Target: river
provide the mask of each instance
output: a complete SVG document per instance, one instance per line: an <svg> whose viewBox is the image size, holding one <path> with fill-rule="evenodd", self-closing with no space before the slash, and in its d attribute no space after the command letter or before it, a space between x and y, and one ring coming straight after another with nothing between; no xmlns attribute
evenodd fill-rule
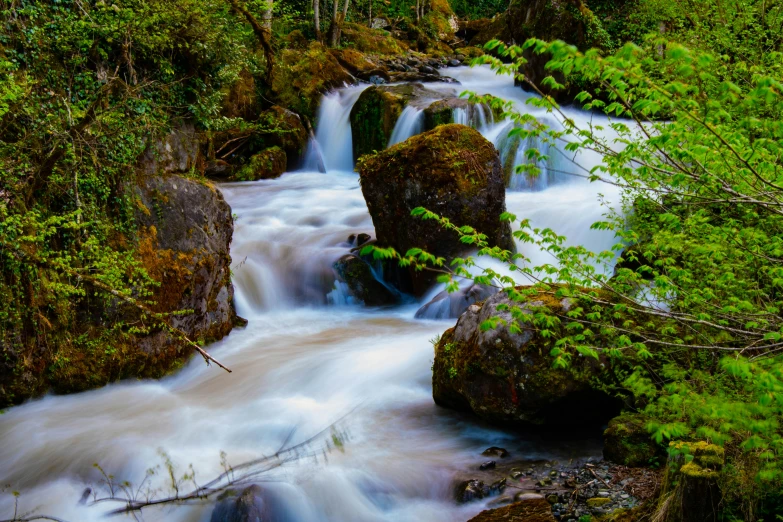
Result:
<svg viewBox="0 0 783 522"><path fill-rule="evenodd" d="M489 445L505 446L514 456L535 459L569 459L601 456L599 440L556 440L499 430L466 415L436 407L431 398L432 339L455 322L414 320L414 314L424 301L383 309L362 308L335 287L330 264L349 250L348 235L374 232L352 163L348 115L363 87L350 87L324 97L316 138L304 169L269 181L229 184L220 186L236 217L232 254L237 311L250 323L209 348L234 373L228 374L195 357L178 373L159 381L123 382L80 394L45 397L11 409L0 416L0 483L19 491L21 511L37 510L73 522L100 521L110 505L79 505L83 490L100 480L95 463L114 476L138 485L147 469L163 463L162 451L183 474L191 463L201 483L221 472L221 450L234 465L276 451L294 429L292 443L304 440L336 421L345 445L319 459L305 458L263 475L277 521L359 522L380 521L463 522L483 509L485 501L459 506L453 500L454 476L485 461L480 452ZM599 251L612 245L612 236L588 229L602 214L597 193L612 194L610 188L561 174L569 167L561 163L534 183L512 182L507 195L508 210ZM497 94L522 106L528 95L487 69L456 68L447 70L466 89ZM208 522L214 503L193 506L173 506L144 510L142 520ZM502 147L503 125L485 121L478 122L483 134ZM12 512L13 498L7 493L0 495L0 520ZM419 128L412 113L395 140ZM524 251L535 262L550 262L544 252ZM576 161L588 167L597 160L583 155ZM155 475L150 484L165 485L165 477ZM584 119L589 116L572 110L571 116Z"/></svg>

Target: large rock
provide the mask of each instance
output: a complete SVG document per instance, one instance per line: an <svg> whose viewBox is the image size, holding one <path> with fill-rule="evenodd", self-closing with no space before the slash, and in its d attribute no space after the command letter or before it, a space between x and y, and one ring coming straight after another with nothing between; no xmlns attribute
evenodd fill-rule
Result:
<svg viewBox="0 0 783 522"><path fill-rule="evenodd" d="M565 299L559 300L548 294L541 294L524 302L514 302L505 291L496 294L485 301L483 305L472 304L459 319L455 327L445 332L435 347L435 358L433 368L433 396L437 404L455 409L471 411L488 421L510 425L531 423L535 424L566 425L601 424L618 413L620 405L607 395L593 387L593 379L607 372L603 362L588 357L574 356L568 370L553 368L553 360L546 340L533 328L520 323L520 331L515 334L510 327L513 317L511 308L516 306L522 314L531 314L545 307L552 313L564 314L572 307L572 301ZM481 324L493 318L500 318L506 324L483 331Z"/></svg>
<svg viewBox="0 0 783 522"><path fill-rule="evenodd" d="M184 332L193 340L218 340L230 332L235 314L232 306L233 292L230 270L231 259L229 249L233 232L233 221L230 208L219 191L211 186L192 179L173 175L146 179L141 185L132 189L137 201L137 218L139 225L139 251L144 265L151 277L161 284L153 292L154 310L164 313L192 309L192 313L172 316L172 324ZM158 336L141 337L140 342L155 351Z"/></svg>
<svg viewBox="0 0 783 522"><path fill-rule="evenodd" d="M199 156L199 137L191 123L184 123L172 129L168 134L157 139L149 146L139 161L139 167L143 174L151 176L170 173L187 172L196 167Z"/></svg>
<svg viewBox="0 0 783 522"><path fill-rule="evenodd" d="M547 500L540 498L538 499L529 499L496 509L485 510L468 522L556 522L552 512L552 506Z"/></svg>
<svg viewBox="0 0 783 522"><path fill-rule="evenodd" d="M492 108L487 104L472 102L465 98L452 97L436 101L432 103L424 110L425 126L426 129L432 129L440 125L452 123L459 123L466 124L475 128L480 128L481 125L488 122L494 121L495 114ZM461 119L459 122L454 116L460 113Z"/></svg>
<svg viewBox="0 0 783 522"><path fill-rule="evenodd" d="M361 80L368 81L374 76L389 81L389 73L380 61L376 62L371 60L368 56L354 49L348 48L343 49L333 49L329 51L331 55L335 57L340 64L353 75Z"/></svg>
<svg viewBox="0 0 783 522"><path fill-rule="evenodd" d="M238 181L252 181L264 179L273 179L279 177L286 171L287 163L287 154L279 147L275 146L264 150L252 156L235 174L231 179Z"/></svg>
<svg viewBox="0 0 783 522"><path fill-rule="evenodd" d="M499 219L505 208L505 188L498 154L494 147L475 130L461 125L442 125L435 129L413 137L387 150L361 159L358 164L362 191L374 224L378 245L393 247L403 255L411 248L418 247L436 256L452 259L469 249L454 231L445 229L438 223L410 216L415 207L423 207L461 226L469 226L487 235L489 243L510 250L514 248L509 223ZM435 277L429 272L410 269L413 294L423 295Z"/></svg>
<svg viewBox="0 0 783 522"><path fill-rule="evenodd" d="M374 86L367 89L363 92L352 109L350 116L353 143L354 157L358 158L363 155L383 150L387 147L398 119L405 107L410 105L423 109L435 100L441 100L448 95L426 88L418 83L389 86Z"/></svg>

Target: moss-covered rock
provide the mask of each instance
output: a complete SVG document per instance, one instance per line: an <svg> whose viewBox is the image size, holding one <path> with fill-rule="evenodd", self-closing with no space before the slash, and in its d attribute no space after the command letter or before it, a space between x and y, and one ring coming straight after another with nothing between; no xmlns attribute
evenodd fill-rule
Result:
<svg viewBox="0 0 783 522"><path fill-rule="evenodd" d="M529 499L496 509L485 510L468 522L555 522L551 506L547 500L541 498L539 499Z"/></svg>
<svg viewBox="0 0 783 522"><path fill-rule="evenodd" d="M355 299L368 306L379 306L393 304L398 300L396 294L381 282L377 280L368 263L356 256L348 254L342 257L333 265L338 281L345 283L349 292Z"/></svg>
<svg viewBox="0 0 783 522"><path fill-rule="evenodd" d="M363 155L383 150L387 147L397 121L404 108L410 104L424 108L434 100L442 99L445 95L439 92L427 89L423 85L416 83L390 86L374 86L367 89L363 92L352 109L350 116L353 143L354 157L358 158Z"/></svg>
<svg viewBox="0 0 783 522"><path fill-rule="evenodd" d="M287 161L286 153L280 148L275 146L264 150L252 156L247 163L237 170L231 179L238 181L253 181L265 179L273 179L279 177L286 171Z"/></svg>
<svg viewBox="0 0 783 522"><path fill-rule="evenodd" d="M393 247L403 254L412 247L419 247L437 256L450 259L465 252L467 246L460 242L458 234L434 222L411 217L410 212L417 207L424 207L462 226L470 226L487 235L489 243L508 249L514 248L508 223L499 219L505 208L505 191L498 154L492 144L471 128L460 125L444 125L413 137L385 151L362 157L358 164L362 190L375 227L377 240L380 245ZM410 270L414 294L421 295L434 280L430 273Z"/></svg>
<svg viewBox="0 0 783 522"><path fill-rule="evenodd" d="M380 61L373 61L366 55L354 49L348 48L343 49L331 49L329 52L341 65L355 77L368 82L374 76L389 81L390 79L389 73Z"/></svg>
<svg viewBox="0 0 783 522"><path fill-rule="evenodd" d="M157 284L145 301L153 312L165 314L183 311L170 317L171 324L194 341L209 342L226 336L233 327L234 317L229 248L233 231L231 210L215 187L175 175L151 177L125 189L136 202L138 231L134 236L118 235L115 239L117 246L135 257ZM51 342L47 349L15 361L9 366L0 364L0 408L52 390L58 393L78 392L127 378L159 378L180 366L192 352L178 337L159 327L153 327L145 333L129 326L154 325L154 321L139 321L139 310L126 302L90 289L83 297L75 297L78 314L61 313L52 321L46 320ZM48 277L54 284L57 276L53 271Z"/></svg>
<svg viewBox="0 0 783 522"><path fill-rule="evenodd" d="M290 166L300 158L306 147L308 140L308 133L299 116L293 112L280 106L273 106L260 114L258 122L267 130L261 132L257 139L265 147L278 146L285 152Z"/></svg>
<svg viewBox="0 0 783 522"><path fill-rule="evenodd" d="M654 441L646 428L647 419L640 415L624 414L611 420L604 434L604 446L603 453L605 460L632 467L648 466L665 460L665 449Z"/></svg>
<svg viewBox="0 0 783 522"><path fill-rule="evenodd" d="M574 304L568 299L559 300L551 294L540 293L524 302L514 302L506 292L499 292L481 304L474 304L460 317L455 327L445 332L436 345L433 369L433 396L437 404L455 409L472 411L488 421L509 425L528 423L539 424L601 424L618 413L619 404L595 385L594 379L613 379L604 362L586 357L574 357L568 369L555 369L545 340L534 327L523 326L519 333L513 333L508 325L512 319L511 307L518 306L521 313L532 314L543 309L555 314L566 313ZM482 330L480 324L497 317L507 323L494 329Z"/></svg>
<svg viewBox="0 0 783 522"><path fill-rule="evenodd" d="M345 22L342 28L342 40L344 44L362 53L379 55L384 56L398 56L405 53L408 48L406 44L394 38L387 32L381 29L372 29L360 24Z"/></svg>
<svg viewBox="0 0 783 522"><path fill-rule="evenodd" d="M306 50L292 49L284 49L279 56L272 87L278 99L280 105L312 119L317 110L321 95L330 90L355 82L354 78L323 45L317 42L312 42Z"/></svg>
<svg viewBox="0 0 783 522"><path fill-rule="evenodd" d="M429 5L429 10L421 20L421 24L430 37L442 42L449 43L456 41L455 34L459 28L459 22L450 5L448 0L430 0Z"/></svg>

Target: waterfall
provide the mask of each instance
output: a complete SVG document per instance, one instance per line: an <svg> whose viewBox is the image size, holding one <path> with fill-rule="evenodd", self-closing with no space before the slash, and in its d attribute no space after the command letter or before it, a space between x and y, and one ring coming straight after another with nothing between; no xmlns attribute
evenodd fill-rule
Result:
<svg viewBox="0 0 783 522"><path fill-rule="evenodd" d="M352 135L350 120L350 112L361 94L368 85L340 89L323 97L317 117L317 125L315 136L311 138L302 163L302 170L319 172L338 171L353 171L354 165Z"/></svg>
<svg viewBox="0 0 783 522"><path fill-rule="evenodd" d="M389 141L388 148L404 141L411 137L423 132L424 128L424 114L423 110L408 104L398 118Z"/></svg>
<svg viewBox="0 0 783 522"><path fill-rule="evenodd" d="M275 452L288 441L297 444L342 418L337 428L350 434L343 447L319 459L305 458L258 476L262 487L269 495L269 520L307 522L448 522L467 520L487 508L491 498L459 506L452 496L457 470L475 470L485 459L480 453L488 446L508 447L518 459L572 461L601 456L601 444L526 439L524 433L500 431L433 404L431 385L432 348L428 342L454 323L413 320L418 305L368 310L350 305L345 287L334 284L333 262L351 251L350 235L375 232L353 166L349 114L363 88L349 87L324 97L305 170L285 174L278 179L220 185L220 189L236 217L231 253L236 308L250 323L208 349L234 372L229 375L205 366L202 359L191 359L179 372L162 380L122 382L81 394L50 395L10 409L0 417L0 482L22 491L20 498L0 494L0 517L14 511L18 499L20 512L32 510L79 522L102 522L107 510L121 505L78 503L85 487L102 483L95 462L121 482L127 480L137 487L147 478L151 491L169 492L167 473L145 474L162 463L161 448L181 475L192 463L201 483L225 471L220 454L233 466ZM568 245L581 244L595 252L613 245L613 234L589 228L603 213L596 194L613 199L613 187L567 176L537 192L510 189L505 200L509 211L539 227L548 227L568 237ZM467 90L494 94L519 103L520 110L533 110L523 104L530 95L513 86L513 78L494 75L488 68L448 70ZM511 122L495 122L479 113L468 119L513 162L518 161L518 149L534 145L505 143ZM214 503L205 504L146 510L143 517L150 522L209 521ZM552 263L550 255L525 242L517 248L535 264ZM425 315L432 318L452 315L450 303L440 298ZM601 159L583 151L574 160L589 169ZM483 298L478 289L468 289L459 296L466 302ZM578 121L597 118L565 107L568 117ZM500 262L482 259L479 265L501 270ZM302 450L321 455L319 446ZM412 122L421 117L409 111Z"/></svg>

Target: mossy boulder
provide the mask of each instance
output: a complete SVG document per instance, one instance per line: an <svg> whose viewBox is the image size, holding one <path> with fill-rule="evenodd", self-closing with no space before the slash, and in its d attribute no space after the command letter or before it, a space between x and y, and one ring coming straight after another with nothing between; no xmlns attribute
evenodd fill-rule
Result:
<svg viewBox="0 0 783 522"><path fill-rule="evenodd" d="M384 56L398 56L404 54L408 48L405 43L392 37L388 32L381 29L373 29L361 24L349 22L345 22L342 27L342 41L345 45L365 54L374 54Z"/></svg>
<svg viewBox="0 0 783 522"><path fill-rule="evenodd" d="M358 163L362 191L374 224L378 245L393 247L403 254L415 246L437 256L451 259L466 252L466 246L455 231L445 229L438 223L411 216L411 211L418 207L424 207L462 226L470 226L487 235L489 244L512 250L514 246L508 222L499 220L505 209L505 190L499 158L494 146L473 129L464 125L444 125L413 137L385 151L362 157ZM409 270L414 294L422 295L434 280L432 273Z"/></svg>
<svg viewBox="0 0 783 522"><path fill-rule="evenodd" d="M496 509L482 511L479 515L469 520L469 522L556 522L552 512L552 507L548 501L542 498L537 499L529 499Z"/></svg>
<svg viewBox="0 0 783 522"><path fill-rule="evenodd" d="M331 49L329 52L341 65L355 77L368 82L373 77L379 77L386 81L390 80L389 73L380 61L373 61L366 55L354 49L348 48L343 49Z"/></svg>
<svg viewBox="0 0 783 522"><path fill-rule="evenodd" d="M300 117L292 111L276 105L262 112L258 120L266 130L261 132L258 139L265 147L277 146L284 151L288 159L289 167L299 159L305 150L308 140L308 133Z"/></svg>
<svg viewBox="0 0 783 522"><path fill-rule="evenodd" d="M352 297L368 306L380 306L393 304L399 300L397 294L376 278L369 264L355 255L348 254L336 261L333 266L338 281L344 283Z"/></svg>
<svg viewBox="0 0 783 522"><path fill-rule="evenodd" d="M460 317L455 327L446 331L436 345L433 369L433 397L437 404L454 409L471 411L487 421L511 426L521 424L571 425L600 424L619 413L619 403L600 388L602 380L613 382L614 376L603 361L579 356L573 358L568 369L555 369L547 342L535 328L521 324L521 331L514 333L510 328L513 306L522 314L534 314L542 310L554 314L566 314L574 304L571 299L558 299L552 294L539 293L520 302L514 301L506 291L495 294L482 304L471 305ZM499 319L506 323L484 331L481 323Z"/></svg>
<svg viewBox="0 0 783 522"><path fill-rule="evenodd" d="M363 155L383 150L387 147L397 121L404 108L410 104L424 108L434 100L442 99L446 95L426 88L422 85L417 83L389 86L374 86L367 89L362 93L352 109L350 116L353 143L354 157L358 158Z"/></svg>
<svg viewBox="0 0 783 522"><path fill-rule="evenodd" d="M429 9L421 21L421 24L430 37L446 43L451 43L456 41L455 33L459 30L459 22L450 5L448 0L429 0Z"/></svg>
<svg viewBox="0 0 783 522"><path fill-rule="evenodd" d="M275 146L264 150L252 156L247 163L237 170L232 179L236 181L253 181L265 179L273 179L281 176L286 171L287 161L286 153L280 148Z"/></svg>
<svg viewBox="0 0 783 522"><path fill-rule="evenodd" d="M658 461L665 462L665 449L654 441L646 428L647 419L640 415L624 414L611 420L604 434L604 445L603 454L605 459L612 462L632 467L648 466Z"/></svg>
<svg viewBox="0 0 783 522"><path fill-rule="evenodd" d="M280 105L288 108L310 119L314 118L322 95L328 91L345 85L354 83L355 79L322 44L313 41L306 50L292 49L285 49L280 53L274 76L272 88L278 99Z"/></svg>

